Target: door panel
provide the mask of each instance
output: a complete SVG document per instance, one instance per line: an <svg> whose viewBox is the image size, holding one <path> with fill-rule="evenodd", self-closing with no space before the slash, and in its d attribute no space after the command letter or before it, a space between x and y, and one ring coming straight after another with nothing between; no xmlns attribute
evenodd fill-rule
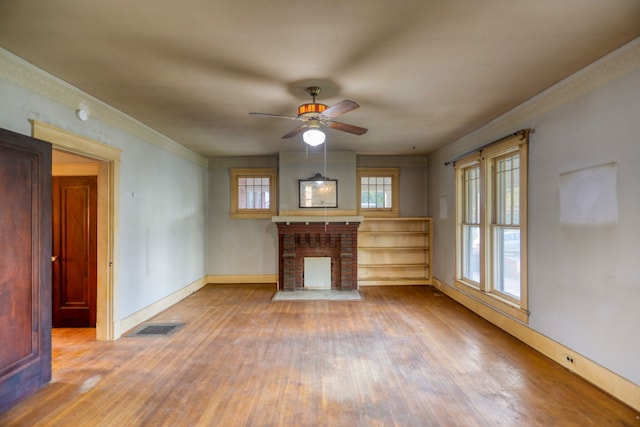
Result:
<svg viewBox="0 0 640 427"><path fill-rule="evenodd" d="M97 176L73 176L69 177L53 177L53 327L95 327L96 321L97 265L97 224Z"/></svg>
<svg viewBox="0 0 640 427"><path fill-rule="evenodd" d="M0 129L0 332L0 412L49 382L51 378L51 144L5 130Z"/></svg>

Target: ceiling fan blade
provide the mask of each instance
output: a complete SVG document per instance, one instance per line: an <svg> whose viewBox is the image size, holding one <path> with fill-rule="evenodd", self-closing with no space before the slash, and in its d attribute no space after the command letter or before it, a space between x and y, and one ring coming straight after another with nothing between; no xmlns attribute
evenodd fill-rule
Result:
<svg viewBox="0 0 640 427"><path fill-rule="evenodd" d="M350 133L358 135L362 135L366 133L369 129L361 127L340 122L331 121L331 122L326 123L326 126L330 128Z"/></svg>
<svg viewBox="0 0 640 427"><path fill-rule="evenodd" d="M251 112L248 114L258 116L267 117L284 118L294 120L298 119L297 117L293 116L281 115L277 114L261 113L255 112Z"/></svg>
<svg viewBox="0 0 640 427"><path fill-rule="evenodd" d="M303 132L309 127L306 123L295 128L281 138L285 139L290 138L291 138L298 135Z"/></svg>
<svg viewBox="0 0 640 427"><path fill-rule="evenodd" d="M324 118L332 118L336 117L360 107L356 102L349 100L344 100L328 108L320 114Z"/></svg>

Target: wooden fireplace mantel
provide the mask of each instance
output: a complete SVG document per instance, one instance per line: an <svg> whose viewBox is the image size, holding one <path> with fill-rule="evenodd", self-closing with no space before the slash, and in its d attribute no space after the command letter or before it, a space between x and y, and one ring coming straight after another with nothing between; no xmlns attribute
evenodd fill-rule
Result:
<svg viewBox="0 0 640 427"><path fill-rule="evenodd" d="M364 221L364 216L329 216L331 215L323 216L318 215L310 216L294 216L273 216L271 222L288 224L295 223L332 223L360 223Z"/></svg>

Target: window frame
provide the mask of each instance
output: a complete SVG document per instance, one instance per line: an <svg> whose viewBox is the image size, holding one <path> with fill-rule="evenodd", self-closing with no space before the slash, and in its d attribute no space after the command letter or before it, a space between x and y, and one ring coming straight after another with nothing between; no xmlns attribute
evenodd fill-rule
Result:
<svg viewBox="0 0 640 427"><path fill-rule="evenodd" d="M400 197L399 192L400 168L357 168L356 187L356 210L358 215L376 217L400 217L400 210L399 201ZM391 189L392 193L391 208L361 208L361 196L362 188L361 179L364 177L391 177Z"/></svg>
<svg viewBox="0 0 640 427"><path fill-rule="evenodd" d="M231 203L230 208L230 217L236 219L269 219L277 214L277 170L273 168L230 168L230 185L231 189L230 194ZM267 209L242 209L238 208L238 182L239 178L269 178L269 201L270 207Z"/></svg>
<svg viewBox="0 0 640 427"><path fill-rule="evenodd" d="M527 259L527 240L528 134L524 136L514 135L484 148L455 162L456 204L455 261L456 270L454 283L456 287L470 294L487 305L524 322L528 322L529 314L528 308ZM515 297L496 288L493 272L495 263L495 229L504 225L496 223L496 195L495 186L496 178L495 169L496 161L515 153L519 154L519 213L520 247L520 298ZM472 282L463 278L463 235L462 230L464 215L464 171L477 164L480 168L480 279L479 283Z"/></svg>

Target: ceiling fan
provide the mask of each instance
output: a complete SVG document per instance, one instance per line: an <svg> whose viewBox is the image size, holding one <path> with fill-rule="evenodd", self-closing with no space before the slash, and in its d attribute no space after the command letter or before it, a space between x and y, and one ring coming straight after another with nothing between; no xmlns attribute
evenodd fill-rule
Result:
<svg viewBox="0 0 640 427"><path fill-rule="evenodd" d="M285 139L296 136L304 132L303 137L305 143L314 146L322 144L325 139L325 135L319 128L322 126L358 135L365 134L369 129L332 120L334 118L360 107L356 102L349 100L344 100L335 104L330 107L324 104L316 103L316 98L320 91L319 87L313 86L306 89L313 99L312 103L301 104L298 108L298 115L295 116L252 112L248 114L259 116L282 118L303 121L303 124L295 128L281 138Z"/></svg>

